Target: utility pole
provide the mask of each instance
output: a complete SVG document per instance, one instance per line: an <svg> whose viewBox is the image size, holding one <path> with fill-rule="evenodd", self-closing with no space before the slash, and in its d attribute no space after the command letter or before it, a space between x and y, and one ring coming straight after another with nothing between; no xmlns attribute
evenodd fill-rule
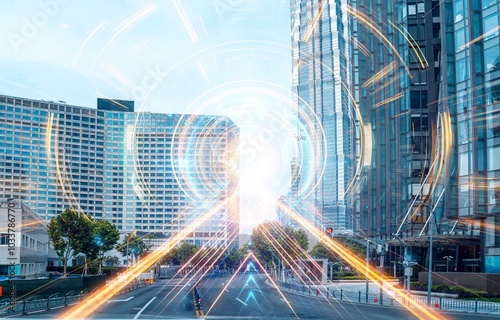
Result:
<svg viewBox="0 0 500 320"><path fill-rule="evenodd" d="M369 241L367 237L366 240L366 303L368 303L368 299L369 283Z"/></svg>
<svg viewBox="0 0 500 320"><path fill-rule="evenodd" d="M439 203L446 189L444 187L433 207L425 202L421 204L425 206L430 210L429 217L427 221L419 235L420 236L422 235L428 222L429 226L429 264L428 268L427 299L427 303L430 308L431 304L431 300L432 278L432 265L433 261L432 257L433 245L433 240L434 218L433 216L435 209Z"/></svg>
<svg viewBox="0 0 500 320"><path fill-rule="evenodd" d="M429 250L429 263L427 291L427 304L430 308L431 304L431 297L432 277L432 264L433 234L433 220L432 213L433 215L433 210L431 210L430 215L429 233L430 237Z"/></svg>

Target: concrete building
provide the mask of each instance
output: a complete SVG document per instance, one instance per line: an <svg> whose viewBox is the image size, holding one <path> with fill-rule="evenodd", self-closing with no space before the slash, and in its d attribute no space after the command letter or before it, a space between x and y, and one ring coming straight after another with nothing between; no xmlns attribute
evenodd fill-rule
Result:
<svg viewBox="0 0 500 320"><path fill-rule="evenodd" d="M238 167L238 144L239 128L225 116L134 113L132 101L100 100L96 109L68 105L63 102L44 101L0 95L0 191L4 196L22 200L46 222L70 206L89 214L96 219L105 219L115 224L122 233L136 231L159 232L171 237L191 222L210 212L210 218L185 239L197 245L229 245L233 240L237 243L239 231L239 199L237 175ZM215 213L209 210L217 204L222 204ZM117 111L116 102L125 107L123 111Z"/></svg>
<svg viewBox="0 0 500 320"><path fill-rule="evenodd" d="M45 272L47 267L49 247L49 242L47 230L47 224L22 201L5 198L0 206L0 276L8 276L11 274L27 277L39 275Z"/></svg>

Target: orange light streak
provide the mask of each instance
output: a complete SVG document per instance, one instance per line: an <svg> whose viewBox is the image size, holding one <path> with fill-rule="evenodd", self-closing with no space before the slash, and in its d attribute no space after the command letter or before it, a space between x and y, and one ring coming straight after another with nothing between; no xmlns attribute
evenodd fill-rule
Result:
<svg viewBox="0 0 500 320"><path fill-rule="evenodd" d="M395 24L392 22L389 23L394 26L402 35L407 41L409 43L415 54L420 63L421 69L423 70L429 67L428 61L427 60L420 47L416 42L416 41L408 31L403 26L399 27Z"/></svg>
<svg viewBox="0 0 500 320"><path fill-rule="evenodd" d="M500 29L500 25L498 26L493 28L481 35L476 38L465 44L458 49L462 50L466 48L466 47L471 45L481 40L485 37L499 30Z"/></svg>
<svg viewBox="0 0 500 320"><path fill-rule="evenodd" d="M304 39L305 42L308 42L314 30L320 19L324 8L323 7L322 0L319 1L319 6L318 11L315 16L313 21L309 27L309 29Z"/></svg>
<svg viewBox="0 0 500 320"><path fill-rule="evenodd" d="M134 280L136 276L149 268L181 241L185 238L203 223L211 217L223 206L230 201L234 195L232 195L206 212L196 219L168 241L163 244L155 251L145 257L136 265L130 268L109 284L104 288L92 294L79 304L72 308L67 312L61 315L60 319L73 318L86 318L109 299L116 294L130 282Z"/></svg>
<svg viewBox="0 0 500 320"><path fill-rule="evenodd" d="M389 103L398 99L402 97L403 95L403 93L399 92L401 93L396 94L389 98L379 102L373 105L372 108L377 108L385 104Z"/></svg>
<svg viewBox="0 0 500 320"><path fill-rule="evenodd" d="M420 319L446 319L442 316L431 309L427 309L416 303L412 303L412 307L407 306L402 302L406 297L405 293L401 290L395 287L384 279L372 268L366 268L366 262L359 258L332 238L325 235L323 230L318 229L315 227L300 215L290 208L278 203L281 208L307 230L317 237L328 248L337 254L360 272L362 273L366 273L369 280L386 284L390 288L388 289L381 285L382 290L387 291L391 290L395 293L394 297L409 311Z"/></svg>
<svg viewBox="0 0 500 320"><path fill-rule="evenodd" d="M395 68L397 66L397 62L396 61L392 61L392 62L383 68L378 72L374 75L365 81L365 82L362 86L363 88L367 88L368 86L372 85L381 80L387 75L391 73Z"/></svg>

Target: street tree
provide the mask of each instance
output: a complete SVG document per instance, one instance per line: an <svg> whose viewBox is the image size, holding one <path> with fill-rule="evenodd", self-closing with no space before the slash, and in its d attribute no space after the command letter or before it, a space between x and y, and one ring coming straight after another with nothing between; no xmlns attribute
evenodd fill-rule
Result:
<svg viewBox="0 0 500 320"><path fill-rule="evenodd" d="M317 244L313 246L313 247L309 253L313 258L320 259L327 259L332 262L336 262L339 261L338 256L336 255L321 242L318 242Z"/></svg>
<svg viewBox="0 0 500 320"><path fill-rule="evenodd" d="M103 260L103 264L108 267L114 267L119 266L120 262L120 259L116 256L112 255L114 256L106 256Z"/></svg>
<svg viewBox="0 0 500 320"><path fill-rule="evenodd" d="M334 237L333 240L340 244L352 254L357 256L362 259L366 256L366 246L359 240L350 239L350 238L342 236ZM332 262L339 262L344 265L348 263L337 253L331 250L326 247L323 243L319 242L312 248L309 254L315 258L322 258L327 259Z"/></svg>
<svg viewBox="0 0 500 320"><path fill-rule="evenodd" d="M192 260L193 265L198 265L196 266L203 267L208 266L219 263L219 261L216 261L217 258L224 249L224 248L219 247L215 248L213 247L208 246L201 248L197 248L194 255L193 255L189 258L190 260L192 256Z"/></svg>
<svg viewBox="0 0 500 320"><path fill-rule="evenodd" d="M127 257L128 261L130 256L135 258L139 257L147 252L151 247L150 240L155 236L150 234L143 237L138 235L135 232L127 234L124 238L123 241L116 246L116 248L122 255Z"/></svg>
<svg viewBox="0 0 500 320"><path fill-rule="evenodd" d="M89 217L82 222L81 229L75 232L80 235L80 240L78 252L83 256L84 262L84 267L82 273L84 275L88 274L89 263L95 261L98 255L98 249L95 243L94 239L92 235L95 221Z"/></svg>
<svg viewBox="0 0 500 320"><path fill-rule="evenodd" d="M232 249L227 252L226 256L222 260L228 269L235 269L239 267L240 261L244 258L242 252L235 247L232 248ZM247 254L245 251L245 255Z"/></svg>
<svg viewBox="0 0 500 320"><path fill-rule="evenodd" d="M292 261L300 257L304 257L308 244L307 234L302 230L296 230L290 226L282 226L276 222L266 222L259 225L254 229L250 239L251 243L250 247L260 261L265 263L274 268L280 266L281 263L284 266L292 264Z"/></svg>
<svg viewBox="0 0 500 320"><path fill-rule="evenodd" d="M182 264L184 264L192 258L200 248L197 246L188 242L183 242L178 248L176 255L174 259L174 264L184 265Z"/></svg>
<svg viewBox="0 0 500 320"><path fill-rule="evenodd" d="M81 253L84 254L88 253L89 247L88 245L91 238L92 219L82 212L78 212L72 208L68 208L62 213L50 220L48 227L48 234L51 241L57 254L60 258L63 264L63 276L67 277L67 263L72 257Z"/></svg>
<svg viewBox="0 0 500 320"><path fill-rule="evenodd" d="M98 274L102 274L102 266L105 253L111 250L115 247L119 240L119 232L117 226L106 220L98 220L94 222L92 230L93 245L94 245L97 256L99 266L98 270Z"/></svg>

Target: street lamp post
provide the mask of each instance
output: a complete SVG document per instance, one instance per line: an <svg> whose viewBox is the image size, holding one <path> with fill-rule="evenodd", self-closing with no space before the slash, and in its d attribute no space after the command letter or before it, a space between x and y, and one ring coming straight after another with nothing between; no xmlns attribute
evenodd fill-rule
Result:
<svg viewBox="0 0 500 320"><path fill-rule="evenodd" d="M333 281L333 266L338 264L338 262L328 262L328 264L330 267L330 280Z"/></svg>
<svg viewBox="0 0 500 320"><path fill-rule="evenodd" d="M368 303L369 279L369 241L367 237L366 242L366 293L365 297L366 299L366 303Z"/></svg>
<svg viewBox="0 0 500 320"><path fill-rule="evenodd" d="M432 264L433 234L433 226L432 209L429 216L430 221L429 230L429 237L430 235L429 244L429 263L427 291L427 305L431 307L431 297L432 277Z"/></svg>
<svg viewBox="0 0 500 320"><path fill-rule="evenodd" d="M429 211L429 216L428 220L429 226L429 248L428 252L429 256L428 275L427 292L427 305L430 306L431 304L431 300L432 278L432 273L433 255L432 257L433 249L433 214L434 208L433 208L428 204L424 202L421 202L420 205L426 206ZM426 226L426 225L424 225L420 234L421 236ZM439 196L437 203L440 199L443 193L442 191L440 198Z"/></svg>

